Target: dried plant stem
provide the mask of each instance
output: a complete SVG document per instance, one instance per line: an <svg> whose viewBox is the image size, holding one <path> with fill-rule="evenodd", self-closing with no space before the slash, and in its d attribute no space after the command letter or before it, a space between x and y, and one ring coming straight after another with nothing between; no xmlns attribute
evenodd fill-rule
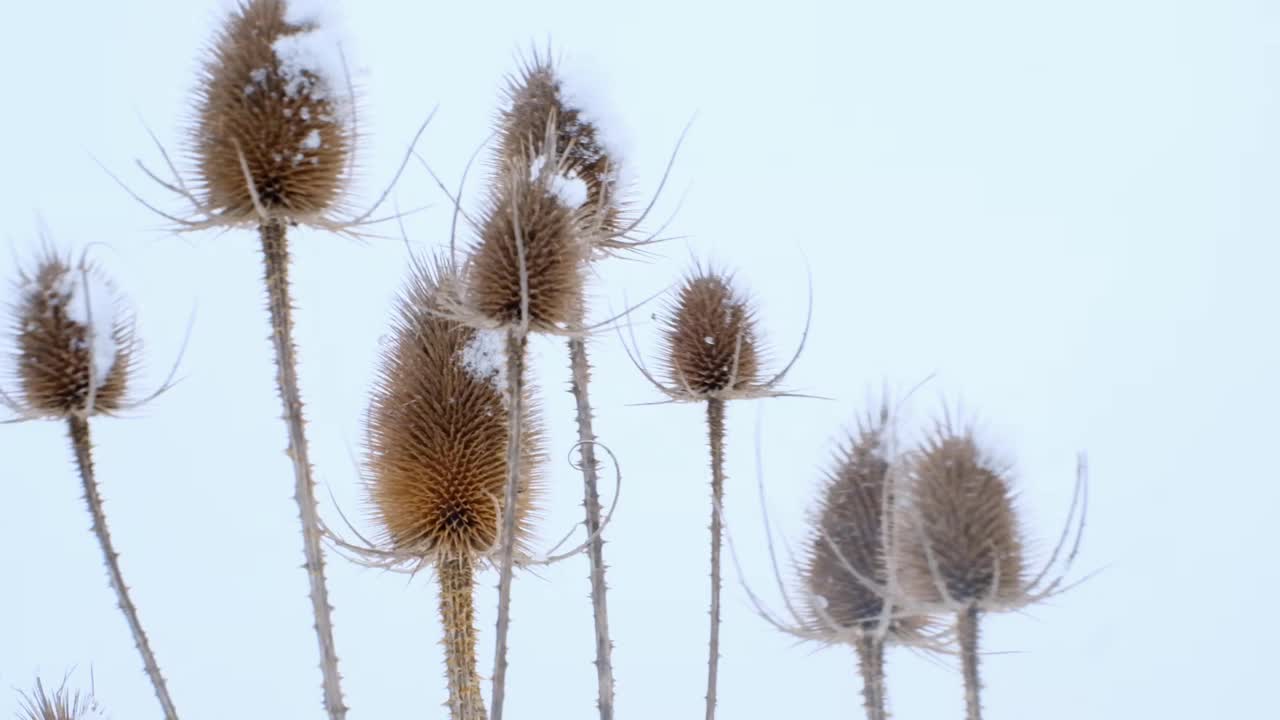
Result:
<svg viewBox="0 0 1280 720"><path fill-rule="evenodd" d="M708 401L707 414L712 476L711 551L711 585L708 678L706 700L706 719L711 720L715 717L719 655L720 603L721 580L720 561L722 539L721 516L723 505L724 477L724 439L725 433L724 400L712 399Z"/></svg>
<svg viewBox="0 0 1280 720"><path fill-rule="evenodd" d="M308 576L323 678L324 704L330 720L344 720L346 712L341 689L328 594L325 579L320 526L304 428L303 408L298 387L295 346L292 337L291 303L288 276L287 223L282 218L263 221L259 228L264 258L265 278L272 329L272 340L276 355L277 382L289 435L288 454L294 467L296 501L298 505L304 543L305 566Z"/></svg>
<svg viewBox="0 0 1280 720"><path fill-rule="evenodd" d="M93 465L89 425L87 419L73 415L69 420L69 435L81 477L86 501L92 518L92 528L102 550L111 585L117 596L118 603L130 627L137 649L142 656L145 670L152 683L166 720L176 720L178 716L145 631L141 625L136 608L130 597L118 563L118 553L114 550L109 534L101 498L98 493Z"/></svg>
<svg viewBox="0 0 1280 720"><path fill-rule="evenodd" d="M863 697L867 720L888 720L885 697L884 642L882 638L863 636L858 639L855 646L863 685Z"/></svg>
<svg viewBox="0 0 1280 720"><path fill-rule="evenodd" d="M981 720L980 685L978 658L978 627L979 611L977 607L971 606L958 612L956 630L962 662L966 701L966 720Z"/></svg>
<svg viewBox="0 0 1280 720"><path fill-rule="evenodd" d="M440 611L444 634L451 720L484 720L486 716L477 668L474 596L474 563L470 557L460 554L441 561L437 568L440 590Z"/></svg>
<svg viewBox="0 0 1280 720"><path fill-rule="evenodd" d="M587 551L589 556L591 592L595 629L596 663L598 678L598 707L601 720L612 720L614 713L614 682L612 660L612 644L609 628L607 604L607 587L603 557L603 538L600 533L601 511L598 489L598 464L595 454L592 410L588 393L590 371L585 336L570 337L568 342L572 375L571 390L576 402L579 450L584 483L584 501L586 531L590 539Z"/></svg>
<svg viewBox="0 0 1280 720"><path fill-rule="evenodd" d="M507 479L503 508L500 559L500 570L495 652L492 682L492 720L501 720L505 695L505 678L507 666L507 639L510 617L510 601L517 517L516 506L520 481L520 460L522 452L523 378L527 333L522 327L512 327L508 330L507 343L508 415Z"/></svg>

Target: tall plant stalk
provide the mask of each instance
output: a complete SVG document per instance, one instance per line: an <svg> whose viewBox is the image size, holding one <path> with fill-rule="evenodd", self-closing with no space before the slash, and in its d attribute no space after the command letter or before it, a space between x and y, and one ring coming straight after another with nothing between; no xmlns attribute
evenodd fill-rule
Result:
<svg viewBox="0 0 1280 720"><path fill-rule="evenodd" d="M521 326L512 326L508 331L506 348L508 392L507 480L503 504L498 607L496 630L494 669L492 680L492 720L501 720L504 707L511 591L517 518L516 505L520 480L520 464L522 449L523 379L527 333Z"/></svg>
<svg viewBox="0 0 1280 720"><path fill-rule="evenodd" d="M721 514L723 507L724 481L725 477L724 468L725 409L723 399L710 399L707 403L707 415L712 477L711 549L710 553L711 571L710 625L706 705L706 720L714 720L716 708L719 654L719 636L721 613L720 595L721 591L721 557L722 531Z"/></svg>
<svg viewBox="0 0 1280 720"><path fill-rule="evenodd" d="M145 671L152 685L166 720L177 720L178 715L148 638L141 624L137 610L128 592L109 533L103 505L97 487L92 456L92 447L88 419L73 415L68 420L70 441L82 482L86 504L92 517L92 529L102 551L111 586L117 597L119 607L125 616L137 648L143 660Z"/></svg>
<svg viewBox="0 0 1280 720"><path fill-rule="evenodd" d="M276 218L264 221L259 227L263 253L266 286L277 372L276 378L289 437L288 454L294 469L295 492L303 538L304 553L317 640L320 654L325 708L331 720L344 720L347 711L342 696L329 599L325 577L320 525L304 426L303 407L298 385L288 269L289 261L286 220Z"/></svg>
<svg viewBox="0 0 1280 720"><path fill-rule="evenodd" d="M589 397L590 368L585 336L573 336L568 341L572 377L571 389L575 402L581 468L584 484L585 525L589 540L587 550L590 566L591 597L593 610L598 693L597 703L601 720L612 720L614 715L614 683L612 657L612 644L609 626L603 545L601 511L598 487L599 466L595 452L596 438L593 427L593 415Z"/></svg>

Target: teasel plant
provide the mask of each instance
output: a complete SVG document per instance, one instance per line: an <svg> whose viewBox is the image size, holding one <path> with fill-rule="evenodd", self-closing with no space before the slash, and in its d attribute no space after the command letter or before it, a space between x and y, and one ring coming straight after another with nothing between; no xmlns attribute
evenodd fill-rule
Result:
<svg viewBox="0 0 1280 720"><path fill-rule="evenodd" d="M504 710L510 601L516 521L515 500L520 477L521 417L525 382L527 342L531 333L567 336L576 333L575 322L591 248L586 230L591 216L565 199L573 191L562 182L562 169L569 159L551 139L536 156L531 148L516 159L502 162L491 179L487 201L475 226L476 234L460 272L460 286L451 315L469 326L502 333L506 361L508 449L507 482L503 506L494 669L492 676L491 711L494 720L500 720Z"/></svg>
<svg viewBox="0 0 1280 720"><path fill-rule="evenodd" d="M781 384L802 353L809 328L808 317L798 349L786 365L770 378L764 373L768 353L758 329L756 312L751 302L735 285L734 278L726 271L696 264L662 314L663 336L661 379L648 369L637 350L627 346L629 358L652 385L673 403L706 403L712 504L710 527L710 614L708 671L705 718L714 720L717 699L721 601L721 560L725 473L725 409L727 401L801 395L782 389Z"/></svg>
<svg viewBox="0 0 1280 720"><path fill-rule="evenodd" d="M94 697L93 692L85 692L69 688L65 680L56 690L50 691L41 680L37 679L32 691L20 693L17 720L106 720L107 714Z"/></svg>
<svg viewBox="0 0 1280 720"><path fill-rule="evenodd" d="M289 229L304 226L357 238L367 235L365 227L387 219L374 217L412 155L412 144L390 185L367 211L357 214L351 209L350 188L357 170L358 98L348 70L332 3L288 0L240 0L211 43L198 78L187 146L188 172L181 171L157 139L156 144L171 176L167 179L138 163L148 177L189 205L185 216L161 210L116 179L133 198L171 223L176 231L256 229L261 245L278 394L282 404L300 526L322 676L323 704L330 720L342 720L346 716L326 580L322 536L297 369L289 275ZM426 128L423 122L414 143Z"/></svg>
<svg viewBox="0 0 1280 720"><path fill-rule="evenodd" d="M937 613L952 613L955 619L954 633L961 659L967 720L980 720L982 714L979 666L979 624L984 614L1018 611L1066 591L1083 580L1068 583L1067 574L1080 549L1087 512L1087 464L1084 454L1078 455L1076 479L1068 514L1058 541L1041 568L1035 571L1026 548L1020 515L1015 506L1012 468L981 445L974 427L962 425L948 411L943 413L908 459L896 523L895 568L902 592L912 606Z"/></svg>
<svg viewBox="0 0 1280 720"><path fill-rule="evenodd" d="M501 550L508 470L508 392L505 335L502 331L477 329L450 317L460 289L457 271L449 259L413 260L407 288L398 302L392 342L383 351L367 417L365 479L372 519L379 533L371 540L359 535L356 544L329 533L339 550L361 564L415 573L433 566L439 584L450 714L454 720L483 720L486 715L477 668L474 605L475 574L484 567L497 564ZM537 517L544 454L530 386L524 385L519 406L519 474L515 499L512 545L517 564L533 558L530 542Z"/></svg>
<svg viewBox="0 0 1280 720"><path fill-rule="evenodd" d="M73 457L79 474L93 533L101 549L108 577L166 720L175 720L178 716L159 664L123 576L117 552L111 538L95 471L90 418L122 415L155 398L173 384L173 371L159 390L138 400L130 396L139 367L139 346L134 321L109 279L82 254L78 261L59 256L46 239L45 248L31 272L21 272L18 283L19 298L13 309L11 326L15 342L15 391L0 390L0 401L15 417L5 422L52 420L66 423Z"/></svg>
<svg viewBox="0 0 1280 720"><path fill-rule="evenodd" d="M556 197L570 210L582 215L576 226L585 236L579 241L589 248L588 260L646 244L651 239L633 240L627 236L635 228L624 225L627 209L621 172L621 142L609 133L616 133L602 99L594 96L579 77L571 79L549 54L535 51L507 81L505 103L499 115L496 131L498 143L494 164L500 174L507 168L528 166L528 172L536 177L549 168ZM589 391L591 369L587 348L588 335L585 289L579 285L572 312L567 341L571 374L570 390L575 402L579 457L577 464L583 474L585 519L584 526L589 537L588 554L595 637L595 662L597 673L597 707L602 720L613 719L615 686L608 615L599 478L600 465L596 455L597 440Z"/></svg>
<svg viewBox="0 0 1280 720"><path fill-rule="evenodd" d="M809 536L799 557L787 550L798 576L798 588L788 590L780 569L761 475L758 484L773 575L787 614L779 617L743 579L742 584L756 612L777 629L803 641L853 647L862 681L864 709L868 720L888 719L885 662L886 647L897 646L936 652L949 652L949 631L940 621L912 607L896 582L894 520L903 454L899 450L897 411L890 406L887 392L876 408L863 414L838 444L825 471L816 505L809 518ZM730 548L740 579L744 576L730 535Z"/></svg>

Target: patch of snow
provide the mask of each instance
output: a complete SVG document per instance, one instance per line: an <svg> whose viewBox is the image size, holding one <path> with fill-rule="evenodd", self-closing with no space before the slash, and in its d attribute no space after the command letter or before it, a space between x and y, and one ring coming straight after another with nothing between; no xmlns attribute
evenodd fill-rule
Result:
<svg viewBox="0 0 1280 720"><path fill-rule="evenodd" d="M549 189L567 208L575 210L583 206L588 201L588 189L584 180L574 175L565 175L553 172L549 174ZM538 181L547 163L547 155L540 155L532 161L530 168L530 180Z"/></svg>
<svg viewBox="0 0 1280 720"><path fill-rule="evenodd" d="M596 137L610 158L614 171L622 182L621 173L625 171L631 143L629 129L623 114L618 111L608 92L609 80L601 71L602 64L590 56L567 57L557 65L556 74L559 84L559 98L564 105L577 110L581 119L595 127Z"/></svg>
<svg viewBox="0 0 1280 720"><path fill-rule="evenodd" d="M86 328L91 352L94 388L99 388L104 384L115 362L118 349L113 332L116 320L115 293L101 276L96 273L73 269L63 274L58 288L66 297L65 309L69 320Z"/></svg>
<svg viewBox="0 0 1280 720"><path fill-rule="evenodd" d="M308 150L316 150L320 148L321 144L321 136L319 130L313 129L308 134L301 143L301 148ZM307 119L305 115L303 119Z"/></svg>
<svg viewBox="0 0 1280 720"><path fill-rule="evenodd" d="M291 97L305 96L315 101L328 102L335 112L334 120L344 124L350 120L350 99L347 89L346 72L342 49L343 37L333 3L323 0L288 0L285 11L286 22L301 29L297 32L279 36L272 46L277 57L286 93Z"/></svg>
<svg viewBox="0 0 1280 720"><path fill-rule="evenodd" d="M715 341L713 336L704 336L703 340L705 344L714 345Z"/></svg>
<svg viewBox="0 0 1280 720"><path fill-rule="evenodd" d="M505 398L508 391L506 357L506 331L499 329L477 329L473 338L464 348L461 354L461 362L464 369L473 377L491 382Z"/></svg>

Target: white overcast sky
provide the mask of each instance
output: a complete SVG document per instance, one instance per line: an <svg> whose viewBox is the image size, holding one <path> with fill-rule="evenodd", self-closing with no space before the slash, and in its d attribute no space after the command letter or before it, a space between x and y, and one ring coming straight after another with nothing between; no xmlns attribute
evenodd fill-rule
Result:
<svg viewBox="0 0 1280 720"><path fill-rule="evenodd" d="M816 302L811 339L789 385L833 399L736 403L730 407L728 517L750 583L781 607L769 572L755 490L754 425L762 412L764 475L779 531L796 544L832 441L883 381L901 389L938 373L911 405L916 422L950 399L983 420L994 447L1014 460L1029 531L1044 544L1056 535L1070 492L1075 451L1088 450L1093 473L1090 523L1077 573L1104 572L1049 604L987 624L986 701L990 718L1269 717L1275 710L1276 509L1280 496L1276 443L1280 161L1280 5L1262 0L789 2L785 3L418 2L369 0L345 7L369 139L356 204L367 204L391 175L414 129L434 106L441 108L419 148L452 181L491 125L501 80L523 47L550 42L604 71L633 138L629 160L642 196L652 192L679 131L697 113L660 215L688 191L657 261L605 263L593 288L598 318L668 286L695 256L728 264L759 300L765 332L783 357L800 338L809 263ZM9 278L37 251L37 213L63 248L88 245L130 296L146 346L147 384L159 383L177 352L192 308L198 308L181 384L130 419L94 421L100 481L126 576L185 719L321 717L319 681L284 433L274 387L255 236L245 232L174 237L112 182L92 157L167 209L177 207L131 165L160 160L145 131L180 149L198 57L223 12L217 0L7 3L0 10L0 277ZM598 431L624 464L624 499L608 538L620 718L675 718L700 714L705 671L707 482L701 408L634 406L657 399L608 333L595 342ZM35 675L90 680L118 719L159 715L104 574L59 424L0 426L0 717ZM358 447L374 359L407 265L398 239L358 243L300 231L294 268L302 380L318 477L355 517L361 500L349 449ZM336 634L352 719L446 715L434 582L356 568L330 555ZM727 567L720 716L728 719L858 715L859 692L851 650L800 647L753 615L734 571ZM594 677L585 557L517 580L508 696L512 717L593 718ZM579 519L580 480L565 461L573 424L560 342L534 343L552 443L546 545ZM960 716L960 677L948 664L898 651L889 658L890 704L905 719ZM401 207L432 206L406 222L419 252L448 243L448 202L416 166L397 188ZM482 672L491 668L494 575L480 592ZM649 310L637 314L637 336L652 357Z"/></svg>

